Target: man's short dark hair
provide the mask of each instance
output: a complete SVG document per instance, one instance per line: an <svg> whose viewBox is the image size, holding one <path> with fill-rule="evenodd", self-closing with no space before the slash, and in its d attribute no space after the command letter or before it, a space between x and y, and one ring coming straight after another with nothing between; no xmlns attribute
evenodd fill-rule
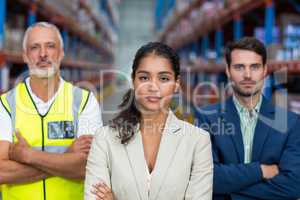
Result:
<svg viewBox="0 0 300 200"><path fill-rule="evenodd" d="M256 53L262 57L263 65L267 64L266 63L267 56L267 52L265 47L263 43L257 39L253 37L244 37L239 40L232 42L227 43L226 47L225 48L225 57L228 67L230 67L231 63L231 55L232 51L237 49L246 50L252 51Z"/></svg>

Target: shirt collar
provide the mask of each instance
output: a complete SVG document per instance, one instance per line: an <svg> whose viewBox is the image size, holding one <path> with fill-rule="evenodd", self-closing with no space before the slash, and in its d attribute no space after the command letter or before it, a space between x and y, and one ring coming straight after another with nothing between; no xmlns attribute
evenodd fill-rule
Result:
<svg viewBox="0 0 300 200"><path fill-rule="evenodd" d="M60 78L59 86L58 89L51 99L50 99L46 102L45 102L38 97L32 90L30 84L30 77L28 77L25 79L25 83L29 91L29 92L35 100L39 101L37 102L49 103L54 102L52 101L56 98L57 94L61 91L59 90L62 90L64 84L64 80L60 75L59 79Z"/></svg>
<svg viewBox="0 0 300 200"><path fill-rule="evenodd" d="M249 109L242 105L235 96L234 94L233 96L233 101L237 110L239 111L237 112L246 113L244 112L249 111ZM254 109L255 113L258 113L260 109L262 102L262 95L260 95L259 100L255 106Z"/></svg>

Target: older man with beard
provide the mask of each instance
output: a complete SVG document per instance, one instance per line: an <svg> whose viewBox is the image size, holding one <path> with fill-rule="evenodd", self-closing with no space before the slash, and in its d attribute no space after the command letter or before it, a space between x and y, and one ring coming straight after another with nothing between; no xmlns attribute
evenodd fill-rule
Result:
<svg viewBox="0 0 300 200"><path fill-rule="evenodd" d="M79 200L83 199L83 181L85 174L85 166L93 135L102 124L101 115L98 102L93 94L86 90L81 89L62 79L60 75L60 65L64 56L62 36L55 25L45 22L38 22L26 30L23 42L23 58L29 69L29 77L19 83L11 90L1 96L0 111L0 185L2 185L3 200L22 200L26 199L35 200Z"/></svg>
<svg viewBox="0 0 300 200"><path fill-rule="evenodd" d="M227 64L226 73L233 89L233 96L228 99L224 102L204 108L200 116L200 121L199 125L209 131L211 136L214 161L214 174L213 199L218 200L263 200L296 199L300 197L300 127L299 118L296 114L274 105L262 95L262 90L264 82L264 78L267 73L266 59L267 55L266 50L263 44L255 38L246 37L229 44L226 48L225 55ZM217 123L223 123L218 127L222 128L215 129Z"/></svg>

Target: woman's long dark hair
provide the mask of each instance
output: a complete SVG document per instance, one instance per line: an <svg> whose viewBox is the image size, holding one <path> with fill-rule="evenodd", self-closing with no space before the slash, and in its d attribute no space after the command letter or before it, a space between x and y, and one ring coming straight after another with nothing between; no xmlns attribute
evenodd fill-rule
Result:
<svg viewBox="0 0 300 200"><path fill-rule="evenodd" d="M128 143L132 137L133 137L137 127L137 125L141 120L141 114L136 105L135 98L135 93L133 89L129 89L123 97L122 102L119 106L121 111L114 119L110 121L110 127L118 131L120 140L122 144ZM133 62L131 77L133 81L135 78L136 71L142 59L146 57L151 54L153 54L168 59L172 66L172 68L175 74L175 79L177 79L180 73L180 64L179 57L175 51L170 47L162 43L158 42L151 42L138 49Z"/></svg>

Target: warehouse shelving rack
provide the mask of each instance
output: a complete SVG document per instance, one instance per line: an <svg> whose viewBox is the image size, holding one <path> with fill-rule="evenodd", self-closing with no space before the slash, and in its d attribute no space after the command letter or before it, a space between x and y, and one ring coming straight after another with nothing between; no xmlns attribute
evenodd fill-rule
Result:
<svg viewBox="0 0 300 200"><path fill-rule="evenodd" d="M50 5L44 0L15 0L11 1L3 0L0 3L0 72L5 68L10 71L12 66L17 67L21 70L25 69L21 51L11 51L4 48L5 38L5 25L7 20L6 14L10 12L8 4L19 4L17 5L28 12L24 14L27 21L27 26L39 20L49 21L57 25L61 30L65 43L70 40L72 41L72 46L65 45L65 50L70 52L72 56L68 56L63 60L62 65L63 70L67 70L74 71L77 76L71 77L69 81L89 80L99 88L100 81L97 71L104 69L111 69L114 61L114 44L112 36L116 34L114 29L111 27L116 25L116 10L113 10L111 0L105 0L108 4L107 9L109 16L113 17L112 21L112 25L108 23L101 17L94 15L91 8L88 5L85 0L79 0L79 4L80 8L84 9L90 17L95 25L101 36L97 35L93 35L82 29L75 18L66 15L60 12ZM76 49L81 48L81 46L91 49L94 53L102 58L100 63L96 61L91 61L88 59L77 58ZM12 74L16 74L8 72L9 77L0 77L0 92L3 92L12 86L7 87L7 84L3 83L3 78L9 79L10 86L15 79ZM79 72L88 72L87 75L78 76ZM109 73L107 77L113 78ZM94 55L90 55L92 59ZM104 80L109 82L109 79Z"/></svg>
<svg viewBox="0 0 300 200"><path fill-rule="evenodd" d="M225 62L223 56L223 49L225 42L239 39L243 36L250 36L254 34L254 28L259 27L263 27L265 32L264 41L268 49L272 47L274 40L272 31L276 25L280 25L279 18L280 14L287 13L299 14L300 6L295 0L286 1L282 0L247 0L229 1L232 3L220 8L215 8L214 12L206 13L197 19L190 17L198 11L207 2L204 0L196 0L192 1L183 9L177 11L175 7L168 1L168 5L163 1L157 0L157 4L159 8L166 7L168 15L164 17L159 16L161 20L159 23L164 25L159 30L159 25L157 32L157 40L166 43L176 49L181 56L182 61L182 77L189 76L189 82L184 82L185 87L185 91L192 91L201 82L212 82L221 88L221 82L227 81L225 73ZM300 73L300 59L279 61L272 58L268 60L268 81L273 83L274 72L277 72L282 69L286 69L288 73L288 83L284 86L293 93L289 93L289 101L291 96L296 99L300 96L295 84L290 83L296 81ZM199 94L212 95L211 91L206 89L200 89L195 94ZM200 103L202 106L219 101L216 99L211 100L209 99ZM189 24L187 31L182 28L182 23ZM230 2L226 0L222 2ZM183 94L185 96L190 94Z"/></svg>
<svg viewBox="0 0 300 200"><path fill-rule="evenodd" d="M167 43L174 48L178 50L185 50L189 48L188 50L193 51L197 45L203 51L201 56L206 57L205 52L209 47L212 40L215 44L216 52L220 52L224 42L224 29L226 29L227 35L233 33L233 38L227 38L230 40L236 40L242 36L242 20L244 15L255 10L265 8L265 16L263 20L266 32L266 44L268 45L273 42L267 40L272 38L272 30L274 26L275 12L274 4L278 3L280 1L264 0L244 0L230 5L230 7L224 9L216 10L215 15L208 17L210 18L200 19L195 25L189 34L187 33L190 37L183 36L179 34L169 42L168 39L168 35L173 31L183 18L187 17L193 10L199 8L204 1L196 0L191 2L189 6L184 10L181 13L173 14L169 20L169 22L158 35L158 40ZM286 61L271 61L269 63L270 72L281 68L288 67L288 70L292 73L300 73L300 60ZM194 62L197 64L191 70L195 72L199 71L204 72L206 71L210 73L213 72L217 73L224 72L225 65L213 64L210 68L209 64L201 62ZM233 28L228 26L233 25ZM213 37L210 36L214 33Z"/></svg>

